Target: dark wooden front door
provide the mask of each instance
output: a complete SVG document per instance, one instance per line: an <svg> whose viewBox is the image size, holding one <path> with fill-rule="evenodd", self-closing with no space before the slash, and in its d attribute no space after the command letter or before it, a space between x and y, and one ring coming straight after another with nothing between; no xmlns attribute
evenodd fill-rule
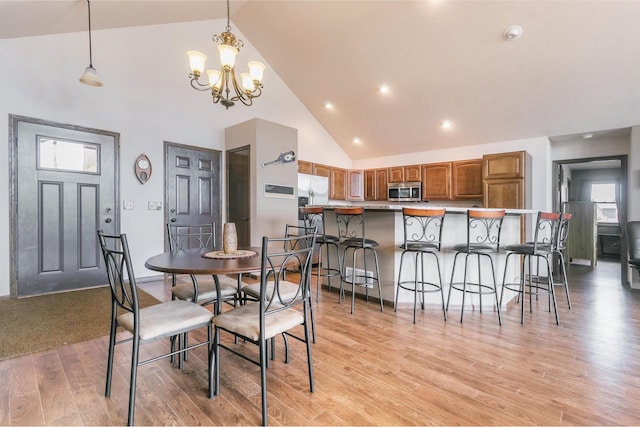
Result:
<svg viewBox="0 0 640 427"><path fill-rule="evenodd" d="M165 217L167 222L182 225L191 225L209 223L214 223L216 228L215 243L216 248L220 247L221 229L221 193L220 172L221 152L202 148L165 142ZM168 248L168 241L165 235L166 248Z"/></svg>

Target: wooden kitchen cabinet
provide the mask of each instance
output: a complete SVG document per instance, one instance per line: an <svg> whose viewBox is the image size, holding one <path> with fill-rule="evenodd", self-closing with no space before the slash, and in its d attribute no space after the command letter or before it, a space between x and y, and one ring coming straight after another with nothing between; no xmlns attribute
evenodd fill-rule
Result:
<svg viewBox="0 0 640 427"><path fill-rule="evenodd" d="M334 167L330 167L330 193L329 198L336 200L346 200L347 174L347 170L342 168Z"/></svg>
<svg viewBox="0 0 640 427"><path fill-rule="evenodd" d="M452 162L452 177L453 199L483 199L483 188L482 171L483 159L474 159L472 160L458 161Z"/></svg>
<svg viewBox="0 0 640 427"><path fill-rule="evenodd" d="M483 179L505 179L524 178L526 174L526 159L527 153L524 151L518 151L516 152L511 152L487 155L483 156Z"/></svg>
<svg viewBox="0 0 640 427"><path fill-rule="evenodd" d="M376 194L375 199L377 201L387 201L388 199L387 189L388 185L388 171L386 168L384 168L375 170L376 181L375 190Z"/></svg>
<svg viewBox="0 0 640 427"><path fill-rule="evenodd" d="M389 167L388 170L388 183L398 183L405 182L404 175L404 166L399 166L395 167Z"/></svg>
<svg viewBox="0 0 640 427"><path fill-rule="evenodd" d="M312 174L312 163L307 161L299 160L298 161L298 173L308 174Z"/></svg>
<svg viewBox="0 0 640 427"><path fill-rule="evenodd" d="M409 166L405 166L404 169L404 181L409 182L420 182L421 180L421 165L413 165Z"/></svg>
<svg viewBox="0 0 640 427"><path fill-rule="evenodd" d="M518 178L516 179L508 179L484 180L484 195L483 206L486 207L506 209L522 209L525 204L525 181Z"/></svg>
<svg viewBox="0 0 640 427"><path fill-rule="evenodd" d="M452 162L443 162L441 163L426 164L421 166L422 172L421 176L422 188L422 200L448 200L452 198Z"/></svg>
<svg viewBox="0 0 640 427"><path fill-rule="evenodd" d="M364 200L364 170L347 170L347 200L360 201Z"/></svg>
<svg viewBox="0 0 640 427"><path fill-rule="evenodd" d="M331 167L326 165L321 164L313 163L313 169L312 174L317 176L330 177L331 171Z"/></svg>
<svg viewBox="0 0 640 427"><path fill-rule="evenodd" d="M364 171L364 201L376 201L376 169L368 169Z"/></svg>

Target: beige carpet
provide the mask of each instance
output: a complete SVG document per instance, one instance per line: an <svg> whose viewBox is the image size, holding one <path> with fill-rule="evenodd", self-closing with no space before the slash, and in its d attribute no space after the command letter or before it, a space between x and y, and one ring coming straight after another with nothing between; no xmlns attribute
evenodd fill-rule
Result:
<svg viewBox="0 0 640 427"><path fill-rule="evenodd" d="M99 337L109 334L111 315L111 296L109 286L20 299L0 300L0 360L58 347ZM138 289L140 306L144 307L159 303L159 301L144 291Z"/></svg>

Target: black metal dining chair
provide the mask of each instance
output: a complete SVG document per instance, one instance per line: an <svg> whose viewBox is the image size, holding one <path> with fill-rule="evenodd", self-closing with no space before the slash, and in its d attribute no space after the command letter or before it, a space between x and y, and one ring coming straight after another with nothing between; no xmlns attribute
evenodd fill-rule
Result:
<svg viewBox="0 0 640 427"><path fill-rule="evenodd" d="M270 340L282 333L285 338L290 337L305 343L306 347L310 391L314 392L313 369L309 321L310 291L310 278L315 234L294 237L276 238L263 237L262 244L260 282L260 296L258 300L222 313L212 318L215 327L213 349L210 355L210 363L215 368L210 372L209 398L220 394L221 384L221 366L220 347L248 361L260 366L262 411L262 425L268 425L266 371L268 364L267 354ZM222 331L259 346L259 355L258 360L241 352L238 348L229 346L222 342L221 335ZM299 266L297 288L295 295L287 291L284 284L292 283L285 279L286 271L295 265ZM302 326L302 336L292 330Z"/></svg>
<svg viewBox="0 0 640 427"><path fill-rule="evenodd" d="M131 367L129 391L128 425L134 425L137 371L138 367L158 360L188 351L204 345L209 349L212 345L212 327L211 320L213 315L207 308L186 301L176 300L161 303L143 308L139 307L136 281L132 266L126 235L107 235L98 230L98 238L104 259L111 292L111 322L105 392L105 396L110 397L111 391L115 345L132 341ZM180 347L167 353L141 361L139 353L141 345L164 338L182 335L200 328L207 328L207 339L187 347ZM121 328L132 334L132 337L116 341L117 328Z"/></svg>

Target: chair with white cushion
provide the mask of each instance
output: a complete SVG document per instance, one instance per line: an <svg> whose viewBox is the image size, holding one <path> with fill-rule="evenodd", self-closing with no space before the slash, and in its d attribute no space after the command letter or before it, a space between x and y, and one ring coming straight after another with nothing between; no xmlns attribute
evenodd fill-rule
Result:
<svg viewBox="0 0 640 427"><path fill-rule="evenodd" d="M136 281L132 266L126 235L107 235L98 230L98 237L105 263L112 296L111 307L111 321L105 392L105 396L110 397L113 372L113 365L115 346L122 343L132 341L131 370L130 375L128 425L133 425L134 421L137 370L139 366L167 357L182 353L200 346L205 346L209 349L212 345L212 329L211 320L213 315L207 308L185 301L177 300L161 303L140 309ZM140 345L161 339L184 334L200 328L207 328L207 340L165 354L140 361L139 354ZM131 338L116 341L117 328L121 328L132 334Z"/></svg>
<svg viewBox="0 0 640 427"><path fill-rule="evenodd" d="M309 321L310 291L310 276L315 238L315 234L284 238L275 238L263 237L261 254L260 293L258 300L221 313L213 318L215 328L213 350L210 355L210 363L215 368L211 371L209 397L217 396L221 389L221 365L220 348L225 349L261 367L262 425L268 424L266 370L269 362L267 356L269 342L278 335L294 338L305 343L306 347L310 392L314 389ZM238 347L224 344L220 339L223 331L233 336L255 344L259 347L259 356L258 360L242 351ZM289 281L295 275L289 274L289 278L285 279L286 271L297 266L296 283ZM235 384L238 378L226 378L222 380ZM296 293L291 293L292 286L297 286Z"/></svg>

